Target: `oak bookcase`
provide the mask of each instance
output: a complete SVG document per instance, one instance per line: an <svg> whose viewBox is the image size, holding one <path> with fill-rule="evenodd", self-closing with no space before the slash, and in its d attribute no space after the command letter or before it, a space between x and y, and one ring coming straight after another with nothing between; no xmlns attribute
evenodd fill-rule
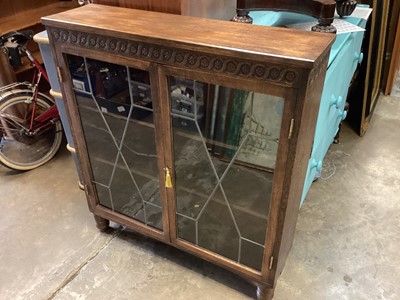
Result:
<svg viewBox="0 0 400 300"><path fill-rule="evenodd" d="M280 28L273 28L98 5L90 5L44 18L59 75L79 161L89 207L100 230L106 230L110 220L125 226L233 271L256 285L259 299L270 299L292 244L304 181L307 170L330 49L335 37L331 34L303 32Z"/></svg>

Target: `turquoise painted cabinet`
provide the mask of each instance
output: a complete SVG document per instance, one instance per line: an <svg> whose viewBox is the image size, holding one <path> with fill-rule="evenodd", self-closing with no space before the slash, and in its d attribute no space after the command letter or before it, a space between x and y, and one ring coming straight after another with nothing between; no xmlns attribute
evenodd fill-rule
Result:
<svg viewBox="0 0 400 300"><path fill-rule="evenodd" d="M358 64L362 62L363 55L361 52L361 48L364 32L352 32L354 33L338 34L332 48L329 61L317 122L312 152L309 161L307 173L302 196L301 205L302 205L313 181L320 177L324 158L339 129L340 122L346 118L346 113L344 109L350 83ZM308 22L313 21L313 18L293 13L271 12L262 11L264 12L253 12L250 14L254 21L252 24L268 26L283 26L295 23ZM350 17L345 18L345 20L365 29L366 24L366 20Z"/></svg>

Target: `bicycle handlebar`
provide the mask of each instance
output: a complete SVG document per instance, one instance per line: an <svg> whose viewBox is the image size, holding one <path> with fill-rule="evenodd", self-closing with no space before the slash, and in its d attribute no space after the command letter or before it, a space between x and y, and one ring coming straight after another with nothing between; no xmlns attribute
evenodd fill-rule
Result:
<svg viewBox="0 0 400 300"><path fill-rule="evenodd" d="M31 57L29 57L29 51L26 49L26 45L27 41L33 38L34 32L31 30L27 30L23 31L13 31L6 34L0 37L0 48L5 49L8 55L9 59L9 63L14 67L18 67L22 65L21 57L21 53L28 54L29 59L31 60Z"/></svg>
<svg viewBox="0 0 400 300"><path fill-rule="evenodd" d="M0 46L4 46L6 42L10 42L18 45L21 46L25 45L28 40L32 39L34 32L31 30L26 30L22 31L12 31L3 35L4 36L0 36Z"/></svg>

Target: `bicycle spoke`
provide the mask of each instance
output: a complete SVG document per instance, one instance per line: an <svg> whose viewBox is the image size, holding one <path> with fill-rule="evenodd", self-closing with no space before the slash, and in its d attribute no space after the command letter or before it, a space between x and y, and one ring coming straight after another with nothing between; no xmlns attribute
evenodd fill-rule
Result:
<svg viewBox="0 0 400 300"><path fill-rule="evenodd" d="M4 114L0 113L0 125L3 129L7 125L3 125L4 123L2 122L5 122L5 124L16 127L20 127L20 128L25 130L28 131L28 128L22 125L20 122L22 122L22 119L18 118L8 114ZM10 127L9 129L11 129Z"/></svg>

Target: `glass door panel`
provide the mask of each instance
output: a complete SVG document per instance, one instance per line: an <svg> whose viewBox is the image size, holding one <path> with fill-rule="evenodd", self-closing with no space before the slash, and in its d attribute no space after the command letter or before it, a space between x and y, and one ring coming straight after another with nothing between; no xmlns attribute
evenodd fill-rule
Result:
<svg viewBox="0 0 400 300"><path fill-rule="evenodd" d="M153 120L153 111L149 75L148 71L128 67L92 59L70 55L66 55L67 61L73 84L73 89L77 103L93 175L93 182L96 187L99 203L104 206L114 211L133 218L145 224L162 230L162 212L159 187L159 176L155 138L155 128Z"/></svg>
<svg viewBox="0 0 400 300"><path fill-rule="evenodd" d="M269 211L274 171L284 104L283 98L199 82L170 76L169 81L171 104L171 119L173 131L173 146L175 183L177 234L179 238L187 241L257 270L261 270Z"/></svg>

